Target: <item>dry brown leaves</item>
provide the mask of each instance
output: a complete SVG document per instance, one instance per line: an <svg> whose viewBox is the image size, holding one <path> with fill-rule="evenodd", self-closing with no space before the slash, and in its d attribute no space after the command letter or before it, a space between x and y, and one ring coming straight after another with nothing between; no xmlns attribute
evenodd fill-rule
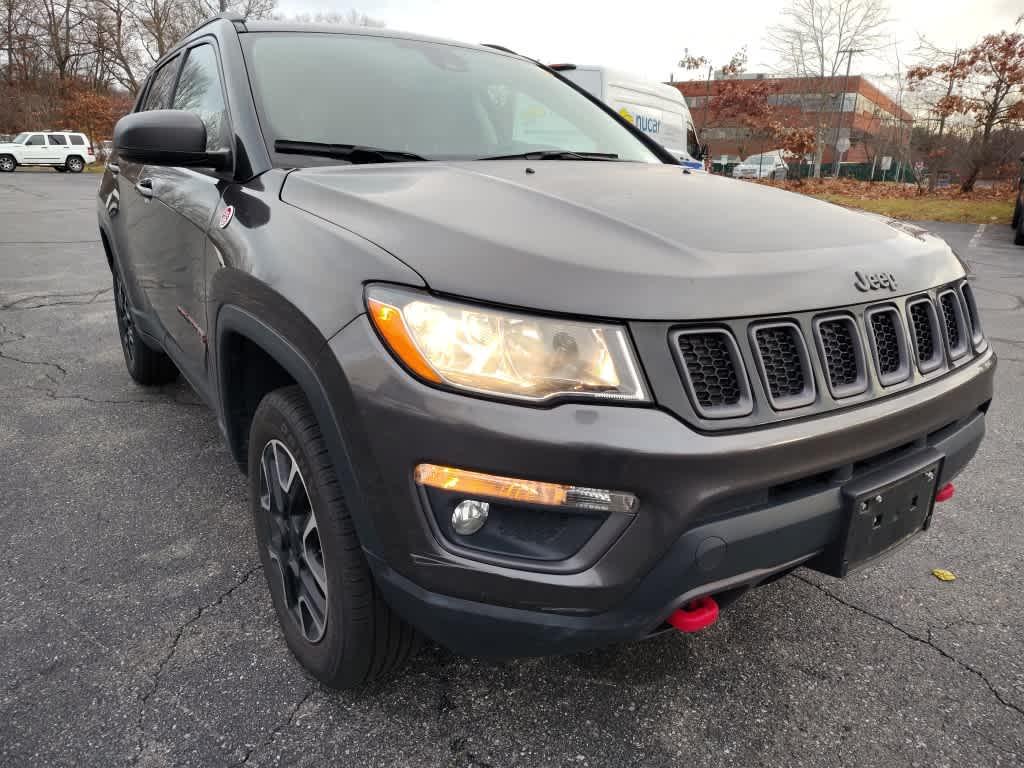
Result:
<svg viewBox="0 0 1024 768"><path fill-rule="evenodd" d="M926 188L920 191L916 185L911 183L904 184L891 182L870 182L853 179L812 179L790 180L782 182L774 182L773 185L805 194L819 196L832 194L862 199L894 199L913 198L921 196L940 198L954 198L964 200L1001 200L1012 199L1016 191L1016 182L1000 181L989 186L977 188L968 194L960 194L958 184L937 189L929 194Z"/></svg>

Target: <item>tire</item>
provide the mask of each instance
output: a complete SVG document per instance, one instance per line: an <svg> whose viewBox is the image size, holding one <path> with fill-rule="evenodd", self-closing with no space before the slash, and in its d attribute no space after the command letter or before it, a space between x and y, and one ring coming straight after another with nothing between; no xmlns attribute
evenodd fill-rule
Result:
<svg viewBox="0 0 1024 768"><path fill-rule="evenodd" d="M1024 216L1022 216L1020 221L1014 234L1014 244L1020 246L1024 246Z"/></svg>
<svg viewBox="0 0 1024 768"><path fill-rule="evenodd" d="M1022 205L1020 197L1018 195L1015 205L1013 216L1011 223L1011 227L1015 229L1019 228L1022 217Z"/></svg>
<svg viewBox="0 0 1024 768"><path fill-rule="evenodd" d="M142 386L155 386L167 384L174 381L178 375L178 369L166 354L147 345L142 339L137 331L131 311L130 301L116 267L113 276L115 311L119 336L127 370L134 381Z"/></svg>
<svg viewBox="0 0 1024 768"><path fill-rule="evenodd" d="M277 615L288 646L302 666L325 685L341 689L361 686L402 666L420 646L419 633L392 612L380 596L363 553L336 474L312 411L298 386L288 386L267 394L258 405L250 428L248 457L250 506L253 516L259 554ZM309 607L319 604L320 612Z"/></svg>
<svg viewBox="0 0 1024 768"><path fill-rule="evenodd" d="M74 156L66 158L65 167L68 172L75 173L82 173L85 166L85 161L80 157Z"/></svg>
<svg viewBox="0 0 1024 768"><path fill-rule="evenodd" d="M0 172L12 172L17 168L17 163L14 157L8 154L0 155Z"/></svg>

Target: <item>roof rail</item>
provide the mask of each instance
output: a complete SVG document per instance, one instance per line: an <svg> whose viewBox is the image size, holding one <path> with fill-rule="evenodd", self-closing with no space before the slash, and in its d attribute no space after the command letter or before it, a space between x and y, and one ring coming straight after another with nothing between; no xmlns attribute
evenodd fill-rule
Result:
<svg viewBox="0 0 1024 768"><path fill-rule="evenodd" d="M245 31L246 15L233 11L227 11L216 15L205 20L187 33L184 37L189 37L206 26L218 20L224 20L232 22L239 31Z"/></svg>
<svg viewBox="0 0 1024 768"><path fill-rule="evenodd" d="M518 53L502 45L486 43L482 43L482 47L487 47L518 56L521 56Z"/></svg>

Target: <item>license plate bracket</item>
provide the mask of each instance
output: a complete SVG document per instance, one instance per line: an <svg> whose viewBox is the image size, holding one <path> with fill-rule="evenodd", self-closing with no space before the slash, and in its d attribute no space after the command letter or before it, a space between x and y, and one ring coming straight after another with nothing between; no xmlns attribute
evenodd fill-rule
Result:
<svg viewBox="0 0 1024 768"><path fill-rule="evenodd" d="M864 491L863 484L844 490L847 523L841 549L842 553L838 576L842 576L895 548L920 531L929 527L935 502L935 496L940 475L941 461L937 461L909 473L896 480L883 483Z"/></svg>

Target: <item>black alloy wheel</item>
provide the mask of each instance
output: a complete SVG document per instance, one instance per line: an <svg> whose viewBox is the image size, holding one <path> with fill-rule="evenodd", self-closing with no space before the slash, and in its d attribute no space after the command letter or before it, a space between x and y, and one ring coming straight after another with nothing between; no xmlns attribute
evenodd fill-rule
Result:
<svg viewBox="0 0 1024 768"><path fill-rule="evenodd" d="M264 446L260 461L260 506L267 514L271 523L267 544L269 557L275 566L288 612L308 643L318 644L325 634L328 620L328 589L326 568L317 520L301 470L293 455L281 441L273 439Z"/></svg>

